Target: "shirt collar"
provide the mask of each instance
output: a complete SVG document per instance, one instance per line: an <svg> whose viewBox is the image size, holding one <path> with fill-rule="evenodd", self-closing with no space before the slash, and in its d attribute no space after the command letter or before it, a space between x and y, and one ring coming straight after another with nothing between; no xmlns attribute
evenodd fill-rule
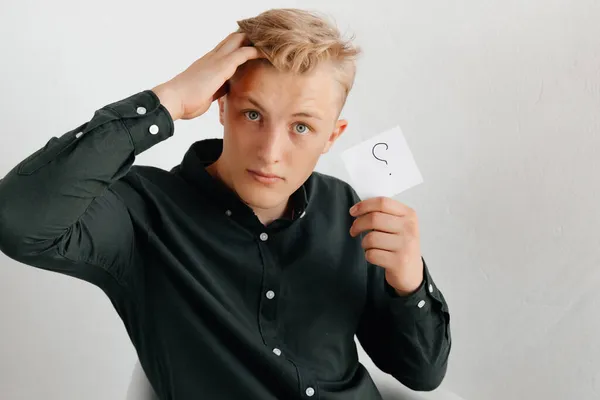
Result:
<svg viewBox="0 0 600 400"><path fill-rule="evenodd" d="M178 169L183 178L199 189L203 195L208 195L223 212L230 216L243 219L258 221L252 209L239 198L236 193L227 186L220 180L208 173L205 168L217 160L223 151L223 139L212 138L198 141L192 144L185 154L181 164L172 170ZM293 221L304 216L305 211L308 204L308 196L306 182L291 195L292 209L292 217L283 217L272 224L278 225L284 223Z"/></svg>

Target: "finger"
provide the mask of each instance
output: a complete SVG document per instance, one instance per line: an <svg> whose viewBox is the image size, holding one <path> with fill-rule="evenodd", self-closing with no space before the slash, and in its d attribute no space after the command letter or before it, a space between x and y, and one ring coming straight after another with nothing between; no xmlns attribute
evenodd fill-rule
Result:
<svg viewBox="0 0 600 400"><path fill-rule="evenodd" d="M390 233L401 233L403 229L403 224L404 222L403 217L377 212L373 212L356 218L350 229L350 234L354 237L365 231L374 230Z"/></svg>
<svg viewBox="0 0 600 400"><path fill-rule="evenodd" d="M395 253L390 251L383 250L377 249L370 249L365 252L365 259L370 263L379 266L383 268L387 268L395 265L394 262Z"/></svg>
<svg viewBox="0 0 600 400"><path fill-rule="evenodd" d="M217 54L226 55L231 53L243 47L252 47L250 46L244 46L244 43L248 43L247 41L247 37L245 33L234 33L224 41L224 42L217 51Z"/></svg>
<svg viewBox="0 0 600 400"><path fill-rule="evenodd" d="M242 33L237 32L233 32L229 34L228 34L221 42L217 44L213 50L214 52L218 52L223 46L226 43L231 40L231 38L235 36L236 35L241 35Z"/></svg>
<svg viewBox="0 0 600 400"><path fill-rule="evenodd" d="M229 81L226 81L221 87L213 96L212 100L214 101L218 99L223 96L229 92Z"/></svg>
<svg viewBox="0 0 600 400"><path fill-rule="evenodd" d="M351 215L358 216L371 212L377 211L399 216L409 215L414 213L414 210L400 202L388 197L382 196L364 200L354 205L350 210Z"/></svg>
<svg viewBox="0 0 600 400"><path fill-rule="evenodd" d="M220 42L213 48L213 52L218 52L221 48L235 33L236 32L233 32L229 34Z"/></svg>
<svg viewBox="0 0 600 400"><path fill-rule="evenodd" d="M401 241L398 234L393 234L377 231L373 231L365 235L361 243L362 248L365 250L376 249L394 252L400 250L400 245Z"/></svg>
<svg viewBox="0 0 600 400"><path fill-rule="evenodd" d="M263 58L264 54L257 49L253 47L242 47L227 56L226 63L235 65L237 69L237 67L241 65L250 60L254 59Z"/></svg>

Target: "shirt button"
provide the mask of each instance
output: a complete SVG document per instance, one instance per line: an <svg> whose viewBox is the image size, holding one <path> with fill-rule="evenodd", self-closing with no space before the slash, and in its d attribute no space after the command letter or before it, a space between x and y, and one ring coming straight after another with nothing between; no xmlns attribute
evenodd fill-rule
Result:
<svg viewBox="0 0 600 400"><path fill-rule="evenodd" d="M270 290L266 293L266 297L269 299L273 299L275 297L275 293L271 290Z"/></svg>
<svg viewBox="0 0 600 400"><path fill-rule="evenodd" d="M300 218L303 218L305 216L306 212L307 211L303 211L301 215L300 214Z"/></svg>
<svg viewBox="0 0 600 400"><path fill-rule="evenodd" d="M308 387L306 390L306 395L310 397L312 397L315 393L314 389L312 387Z"/></svg>
<svg viewBox="0 0 600 400"><path fill-rule="evenodd" d="M260 234L260 240L265 241L268 239L268 234L263 232L263 233Z"/></svg>
<svg viewBox="0 0 600 400"><path fill-rule="evenodd" d="M429 286L429 292L432 293L433 291L433 287L431 283Z"/></svg>
<svg viewBox="0 0 600 400"><path fill-rule="evenodd" d="M231 217L232 213L230 210L226 210L225 214L229 217L230 215Z"/></svg>
<svg viewBox="0 0 600 400"><path fill-rule="evenodd" d="M136 111L137 111L137 113L141 115L146 114L146 108L142 107L138 107Z"/></svg>
<svg viewBox="0 0 600 400"><path fill-rule="evenodd" d="M416 305L420 308L421 308L425 305L425 301L423 300L422 300Z"/></svg>
<svg viewBox="0 0 600 400"><path fill-rule="evenodd" d="M149 132L152 134L157 134L159 131L159 127L156 125L152 125L151 127L150 125Z"/></svg>
<svg viewBox="0 0 600 400"><path fill-rule="evenodd" d="M281 350L277 348L274 348L273 351L273 353L277 355L278 356L282 355L281 354Z"/></svg>

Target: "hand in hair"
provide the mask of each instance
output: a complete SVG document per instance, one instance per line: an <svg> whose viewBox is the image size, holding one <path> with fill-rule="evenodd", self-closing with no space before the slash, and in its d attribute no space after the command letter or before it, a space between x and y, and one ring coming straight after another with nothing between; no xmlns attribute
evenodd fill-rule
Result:
<svg viewBox="0 0 600 400"><path fill-rule="evenodd" d="M244 33L235 32L230 34L213 49L192 64L185 70L166 82L152 89L169 112L173 120L182 119L193 119L205 113L209 108L213 101L224 95L227 91L228 81L234 74L239 66L250 60L265 57L257 48L253 47Z"/></svg>

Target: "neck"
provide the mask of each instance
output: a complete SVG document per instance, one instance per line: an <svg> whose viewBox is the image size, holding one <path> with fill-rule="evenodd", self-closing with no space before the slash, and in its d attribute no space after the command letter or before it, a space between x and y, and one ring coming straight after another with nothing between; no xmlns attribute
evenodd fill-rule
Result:
<svg viewBox="0 0 600 400"><path fill-rule="evenodd" d="M268 225L274 221L285 216L291 216L291 210L289 198L287 202L281 205L274 208L267 209L263 209L255 207L249 205L252 209L257 217L264 226Z"/></svg>

